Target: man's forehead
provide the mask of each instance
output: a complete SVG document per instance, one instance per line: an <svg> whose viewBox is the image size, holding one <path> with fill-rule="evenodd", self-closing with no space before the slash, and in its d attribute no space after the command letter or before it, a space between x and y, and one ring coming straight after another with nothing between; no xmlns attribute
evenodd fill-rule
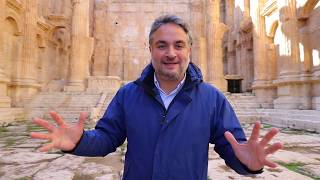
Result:
<svg viewBox="0 0 320 180"><path fill-rule="evenodd" d="M187 42L188 38L187 34L184 31L180 26L173 24L165 24L158 28L153 34L153 38L155 43L159 43L174 42Z"/></svg>

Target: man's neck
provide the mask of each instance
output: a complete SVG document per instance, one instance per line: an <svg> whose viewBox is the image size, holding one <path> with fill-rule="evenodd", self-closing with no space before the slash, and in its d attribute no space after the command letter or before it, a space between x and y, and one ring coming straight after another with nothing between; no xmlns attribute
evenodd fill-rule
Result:
<svg viewBox="0 0 320 180"><path fill-rule="evenodd" d="M172 80L164 79L156 75L157 80L161 89L167 94L168 94L173 91L173 90L177 88L178 84L183 80L185 75L176 80Z"/></svg>

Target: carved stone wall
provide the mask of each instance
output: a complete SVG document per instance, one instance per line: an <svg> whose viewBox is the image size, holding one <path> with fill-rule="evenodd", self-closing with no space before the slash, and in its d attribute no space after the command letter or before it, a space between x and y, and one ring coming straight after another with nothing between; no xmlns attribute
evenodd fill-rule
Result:
<svg viewBox="0 0 320 180"><path fill-rule="evenodd" d="M148 36L150 25L155 18L164 14L176 14L189 23L194 41L191 58L202 70L204 79L223 91L227 91L227 80L241 80L241 92L252 92L257 96L262 107L266 108L295 109L320 109L320 44L318 40L320 36L320 5L319 0L285 0L281 1L271 0L242 0L238 1L228 0L181 0L171 1L167 0L143 1L133 0L129 1L93 0L3 0L0 4L0 25L1 29L0 36L0 107L11 107L22 106L36 94L40 91L93 91L97 89L103 91L103 88L94 88L102 83L104 88L110 84L131 81L137 78L146 64L150 63Z"/></svg>

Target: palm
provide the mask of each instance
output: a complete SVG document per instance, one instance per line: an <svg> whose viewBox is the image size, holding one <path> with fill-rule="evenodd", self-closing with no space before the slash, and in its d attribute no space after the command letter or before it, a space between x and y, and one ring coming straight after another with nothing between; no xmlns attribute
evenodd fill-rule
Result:
<svg viewBox="0 0 320 180"><path fill-rule="evenodd" d="M50 143L43 146L38 150L43 151L48 151L53 148L68 151L68 150L72 150L80 139L82 135L83 131L83 125L86 118L86 114L81 112L79 122L73 125L66 124L58 114L54 112L49 113L56 122L58 126L59 127L56 127L49 123L48 121L41 119L38 118L34 120L34 123L47 129L49 133L46 134L42 133L36 133L34 132L29 135L34 138L50 140L51 141Z"/></svg>
<svg viewBox="0 0 320 180"><path fill-rule="evenodd" d="M268 144L272 139L278 132L279 131L275 128L271 130L263 137L261 141L257 141L259 140L259 134L260 128L261 126L259 122L256 122L251 135L248 141L248 142L241 144L236 141L234 137L230 132L226 132L225 135L226 139L228 140L232 147L238 159L244 164L251 170L255 171L260 169L264 167L265 165L271 167L276 167L276 164L266 159L268 155L273 153L282 148L282 144L280 143L276 143L268 147Z"/></svg>

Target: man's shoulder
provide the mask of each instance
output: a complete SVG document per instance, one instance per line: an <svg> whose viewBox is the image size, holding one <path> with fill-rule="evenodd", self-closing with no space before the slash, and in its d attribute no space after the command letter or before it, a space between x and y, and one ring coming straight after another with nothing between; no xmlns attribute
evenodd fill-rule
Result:
<svg viewBox="0 0 320 180"><path fill-rule="evenodd" d="M134 81L132 81L124 83L122 87L119 88L118 93L124 93L136 90L138 86L137 85Z"/></svg>
<svg viewBox="0 0 320 180"><path fill-rule="evenodd" d="M204 82L200 83L199 87L202 89L212 92L217 93L221 93L221 91L213 85L207 82Z"/></svg>
<svg viewBox="0 0 320 180"><path fill-rule="evenodd" d="M222 99L220 98L224 99L225 97L225 96L222 91L217 88L213 85L209 83L205 82L203 82L199 84L199 89L202 93L206 95L211 95L209 96L217 98Z"/></svg>

